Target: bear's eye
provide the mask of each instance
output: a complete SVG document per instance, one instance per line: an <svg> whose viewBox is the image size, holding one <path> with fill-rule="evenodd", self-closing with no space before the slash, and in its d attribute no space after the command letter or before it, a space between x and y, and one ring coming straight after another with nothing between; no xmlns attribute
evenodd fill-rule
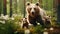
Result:
<svg viewBox="0 0 60 34"><path fill-rule="evenodd" d="M36 10L36 8L33 9Z"/></svg>

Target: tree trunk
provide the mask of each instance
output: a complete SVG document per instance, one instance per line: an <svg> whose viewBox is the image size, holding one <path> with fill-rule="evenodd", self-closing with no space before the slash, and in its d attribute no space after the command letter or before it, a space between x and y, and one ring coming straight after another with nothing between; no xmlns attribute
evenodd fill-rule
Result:
<svg viewBox="0 0 60 34"><path fill-rule="evenodd" d="M25 11L26 5L25 7L26 1L27 0L24 0L24 18L25 16Z"/></svg>
<svg viewBox="0 0 60 34"><path fill-rule="evenodd" d="M60 25L60 0L58 0L58 4L57 11L57 20Z"/></svg>
<svg viewBox="0 0 60 34"><path fill-rule="evenodd" d="M17 0L14 0L15 4L14 6L16 15L17 13Z"/></svg>
<svg viewBox="0 0 60 34"><path fill-rule="evenodd" d="M6 0L3 0L3 12L4 16L7 15L7 6L6 8L7 3Z"/></svg>
<svg viewBox="0 0 60 34"><path fill-rule="evenodd" d="M1 17L2 9L2 0L0 0L0 15Z"/></svg>
<svg viewBox="0 0 60 34"><path fill-rule="evenodd" d="M10 0L10 17L12 17L12 12L13 14L12 9L12 0Z"/></svg>

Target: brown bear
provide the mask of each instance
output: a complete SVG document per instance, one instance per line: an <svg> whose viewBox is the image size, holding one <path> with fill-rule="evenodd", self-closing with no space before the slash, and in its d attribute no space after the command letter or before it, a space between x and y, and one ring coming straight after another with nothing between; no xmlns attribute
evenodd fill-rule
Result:
<svg viewBox="0 0 60 34"><path fill-rule="evenodd" d="M28 28L28 25L27 18L23 18L22 21L22 28Z"/></svg>
<svg viewBox="0 0 60 34"><path fill-rule="evenodd" d="M45 22L47 18L45 17L47 16L45 10L41 9L39 5L39 3L33 4L34 3L29 3L29 1L26 5L27 18L27 22L34 25L35 27L37 24L37 22L44 26L44 22Z"/></svg>

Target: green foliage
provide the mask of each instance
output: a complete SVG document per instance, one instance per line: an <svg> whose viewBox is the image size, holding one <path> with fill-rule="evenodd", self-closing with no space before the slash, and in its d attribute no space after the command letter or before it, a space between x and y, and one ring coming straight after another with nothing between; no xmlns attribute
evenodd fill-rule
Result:
<svg viewBox="0 0 60 34"><path fill-rule="evenodd" d="M5 21L7 22L4 24L0 23L0 34L13 34L14 31L9 21Z"/></svg>
<svg viewBox="0 0 60 34"><path fill-rule="evenodd" d="M4 22L0 22L0 34L14 34L15 30L16 32L18 28L19 30L20 26L19 24L21 24L18 22L22 22L19 20L23 17L21 16L16 16L12 18L7 19L9 20L3 20L5 19L1 20L0 21L6 21L3 23Z"/></svg>
<svg viewBox="0 0 60 34"><path fill-rule="evenodd" d="M44 28L43 27L39 25L40 26L36 26L35 28L35 32L38 33L38 34L43 32Z"/></svg>
<svg viewBox="0 0 60 34"><path fill-rule="evenodd" d="M42 9L43 8L46 10L52 10L53 8L53 0L42 0L42 7L43 5Z"/></svg>

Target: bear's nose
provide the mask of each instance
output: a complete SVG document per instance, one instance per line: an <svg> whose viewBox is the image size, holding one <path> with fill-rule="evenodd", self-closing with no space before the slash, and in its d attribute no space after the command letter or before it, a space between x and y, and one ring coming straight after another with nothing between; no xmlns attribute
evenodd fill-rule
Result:
<svg viewBox="0 0 60 34"><path fill-rule="evenodd" d="M31 13L34 14L34 12Z"/></svg>

